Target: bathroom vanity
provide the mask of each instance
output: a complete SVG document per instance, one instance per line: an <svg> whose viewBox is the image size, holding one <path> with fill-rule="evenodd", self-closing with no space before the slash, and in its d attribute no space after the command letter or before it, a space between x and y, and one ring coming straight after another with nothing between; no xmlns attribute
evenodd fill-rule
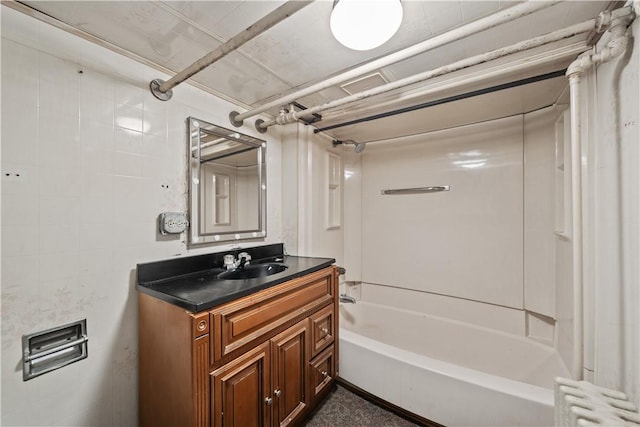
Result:
<svg viewBox="0 0 640 427"><path fill-rule="evenodd" d="M138 265L139 317L139 414L141 426L278 426L299 425L325 396L337 374L338 327L337 322L338 274L334 259L284 256L282 244L170 260ZM233 254L236 258L239 252L249 252L250 264L234 265L225 270L223 256Z"/></svg>

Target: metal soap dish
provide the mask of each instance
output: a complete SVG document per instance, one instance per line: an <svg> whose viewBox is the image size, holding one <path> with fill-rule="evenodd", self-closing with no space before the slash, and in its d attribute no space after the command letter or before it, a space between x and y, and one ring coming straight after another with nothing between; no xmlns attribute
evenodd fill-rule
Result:
<svg viewBox="0 0 640 427"><path fill-rule="evenodd" d="M87 334L86 319L28 335L23 335L22 339L23 357L23 380L25 381L83 359L87 357Z"/></svg>

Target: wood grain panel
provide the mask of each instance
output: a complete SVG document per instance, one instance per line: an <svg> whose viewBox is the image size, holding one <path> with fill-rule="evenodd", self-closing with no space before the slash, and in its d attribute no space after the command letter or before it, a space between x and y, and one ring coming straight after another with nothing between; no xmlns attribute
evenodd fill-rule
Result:
<svg viewBox="0 0 640 427"><path fill-rule="evenodd" d="M151 427L194 426L194 417L192 395L192 317L185 310L142 293L139 293L139 419L141 427ZM173 349L173 351L158 351L158 349Z"/></svg>
<svg viewBox="0 0 640 427"><path fill-rule="evenodd" d="M209 339L209 335L204 335L195 340L194 344L193 359L193 393L194 399L193 399L195 418L195 425L198 427L208 427L210 418L209 389L209 380L208 376L209 370L209 352L210 346Z"/></svg>
<svg viewBox="0 0 640 427"><path fill-rule="evenodd" d="M237 349L263 337L268 332L295 320L334 300L332 268L328 268L298 279L293 280L277 287L268 289L211 311L212 322L214 326L216 339L212 341L214 362Z"/></svg>

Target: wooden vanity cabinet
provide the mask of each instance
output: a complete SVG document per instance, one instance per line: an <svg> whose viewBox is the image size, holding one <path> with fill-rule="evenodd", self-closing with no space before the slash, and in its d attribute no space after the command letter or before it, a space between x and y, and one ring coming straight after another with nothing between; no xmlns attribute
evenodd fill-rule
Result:
<svg viewBox="0 0 640 427"><path fill-rule="evenodd" d="M323 398L337 374L337 267L329 267L200 313L189 313L180 308L144 294L140 294L139 305L140 331L140 426L246 427L255 426L271 427L299 425Z"/></svg>

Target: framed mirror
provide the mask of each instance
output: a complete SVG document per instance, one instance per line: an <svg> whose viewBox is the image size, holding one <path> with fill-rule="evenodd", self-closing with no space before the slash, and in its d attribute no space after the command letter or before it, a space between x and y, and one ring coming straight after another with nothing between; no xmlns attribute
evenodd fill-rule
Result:
<svg viewBox="0 0 640 427"><path fill-rule="evenodd" d="M192 246L239 240L262 238L266 236L266 145L265 141L224 128L190 116L188 120L189 142L189 219L190 223L188 243Z"/></svg>

